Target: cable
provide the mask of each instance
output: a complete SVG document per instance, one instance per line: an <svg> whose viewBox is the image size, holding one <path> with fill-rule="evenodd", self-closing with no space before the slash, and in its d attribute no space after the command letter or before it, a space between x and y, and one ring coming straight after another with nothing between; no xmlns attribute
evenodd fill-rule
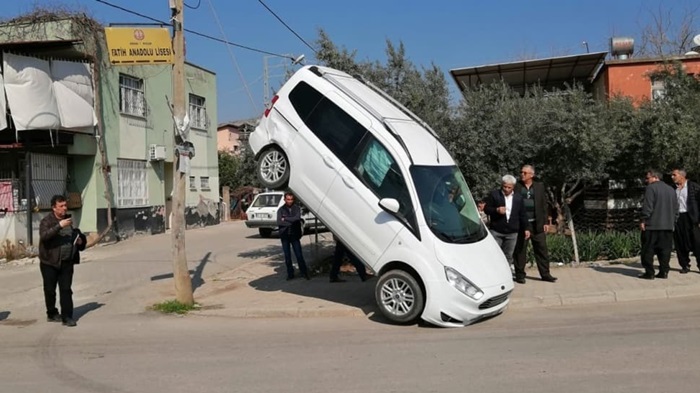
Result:
<svg viewBox="0 0 700 393"><path fill-rule="evenodd" d="M256 112L259 112L259 109L254 100L251 93L247 83L245 79L237 61L232 51L230 46L227 46L227 50L243 84L253 107ZM219 28L222 35L225 39L227 38L219 19L216 11L211 1L212 0L208 0L209 6L213 14L215 20Z"/></svg>
<svg viewBox="0 0 700 393"><path fill-rule="evenodd" d="M185 28L184 31L208 39L255 52L283 58L290 59L290 56L280 54L266 51L231 42L226 40L224 40L188 29ZM122 7L108 2L104 0L95 0L95 1L131 14L156 22L163 25L171 26L171 23L148 16Z"/></svg>
<svg viewBox="0 0 700 393"><path fill-rule="evenodd" d="M308 47L315 53L313 54L317 54L317 51L298 34L289 26L273 11L261 0L258 0L260 4L261 4L274 16L289 30L298 38Z"/></svg>
<svg viewBox="0 0 700 393"><path fill-rule="evenodd" d="M201 4L201 0L198 0L198 1L197 5L193 7L194 6L189 6L187 3L183 2L183 3L186 7L194 10L199 8Z"/></svg>

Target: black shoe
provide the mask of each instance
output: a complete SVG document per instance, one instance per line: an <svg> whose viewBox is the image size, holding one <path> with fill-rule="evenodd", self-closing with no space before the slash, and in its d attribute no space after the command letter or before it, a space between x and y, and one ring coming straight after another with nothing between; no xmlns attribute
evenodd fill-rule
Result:
<svg viewBox="0 0 700 393"><path fill-rule="evenodd" d="M557 281L557 278L550 275L549 276L545 276L540 279L543 281L553 283Z"/></svg>
<svg viewBox="0 0 700 393"><path fill-rule="evenodd" d="M332 283L339 283L346 282L346 280L339 278L331 278L330 281Z"/></svg>
<svg viewBox="0 0 700 393"><path fill-rule="evenodd" d="M638 278L648 280L654 280L654 275L652 274L646 273L638 275Z"/></svg>
<svg viewBox="0 0 700 393"><path fill-rule="evenodd" d="M303 277L307 280L310 280L310 277L308 273L303 273Z"/></svg>
<svg viewBox="0 0 700 393"><path fill-rule="evenodd" d="M680 274L686 274L690 272L690 269L686 267L684 267L680 270Z"/></svg>
<svg viewBox="0 0 700 393"><path fill-rule="evenodd" d="M660 272L654 277L661 279L667 279L668 277L668 273L666 272Z"/></svg>
<svg viewBox="0 0 700 393"><path fill-rule="evenodd" d="M62 322L62 318L59 313L51 316L47 316L47 322Z"/></svg>
<svg viewBox="0 0 700 393"><path fill-rule="evenodd" d="M287 276L286 280L289 281L294 279L294 278L293 274L292 276Z"/></svg>
<svg viewBox="0 0 700 393"><path fill-rule="evenodd" d="M77 325L75 321L71 318L67 318L61 322L65 326L70 327L74 327Z"/></svg>
<svg viewBox="0 0 700 393"><path fill-rule="evenodd" d="M526 281L525 277L517 277L513 280L517 283L521 284L525 284L526 282Z"/></svg>

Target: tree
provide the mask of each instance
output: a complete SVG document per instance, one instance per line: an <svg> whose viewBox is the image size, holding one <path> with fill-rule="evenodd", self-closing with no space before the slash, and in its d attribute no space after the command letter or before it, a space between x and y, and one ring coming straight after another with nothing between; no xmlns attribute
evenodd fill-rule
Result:
<svg viewBox="0 0 700 393"><path fill-rule="evenodd" d="M700 107L700 77L687 74L680 63L669 63L662 67L650 77L662 80L664 87L664 96L658 99L643 103L639 110L640 124L636 137L645 143L640 150L640 154L646 167L652 167L662 169L670 169L674 166L684 167L690 172L700 176L700 140L699 135L700 121L697 112Z"/></svg>
<svg viewBox="0 0 700 393"><path fill-rule="evenodd" d="M652 22L642 27L641 32L641 41L637 53L637 57L660 57L677 56L682 55L691 49L693 45L692 38L699 32L699 27L697 22L698 6L687 6L682 10L675 13L673 8L659 5L658 9L648 9L647 14Z"/></svg>
<svg viewBox="0 0 700 393"><path fill-rule="evenodd" d="M239 157L220 150L218 153L219 177L219 182L221 186L228 186L232 191L241 185L239 181L239 169L241 165L241 161Z"/></svg>

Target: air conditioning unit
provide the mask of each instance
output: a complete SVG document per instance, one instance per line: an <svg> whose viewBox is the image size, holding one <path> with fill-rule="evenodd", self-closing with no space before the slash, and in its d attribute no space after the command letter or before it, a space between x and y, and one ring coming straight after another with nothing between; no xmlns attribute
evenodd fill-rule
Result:
<svg viewBox="0 0 700 393"><path fill-rule="evenodd" d="M166 156L166 147L162 145L158 145L152 144L149 148L149 160L152 161L156 161L165 160Z"/></svg>

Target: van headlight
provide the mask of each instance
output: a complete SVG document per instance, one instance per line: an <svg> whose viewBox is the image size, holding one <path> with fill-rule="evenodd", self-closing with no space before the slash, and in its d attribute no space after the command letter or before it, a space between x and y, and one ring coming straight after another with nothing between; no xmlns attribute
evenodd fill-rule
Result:
<svg viewBox="0 0 700 393"><path fill-rule="evenodd" d="M446 278L450 284L458 290L474 300L478 300L482 298L484 294L483 291L458 272L454 269L449 267L445 267Z"/></svg>

